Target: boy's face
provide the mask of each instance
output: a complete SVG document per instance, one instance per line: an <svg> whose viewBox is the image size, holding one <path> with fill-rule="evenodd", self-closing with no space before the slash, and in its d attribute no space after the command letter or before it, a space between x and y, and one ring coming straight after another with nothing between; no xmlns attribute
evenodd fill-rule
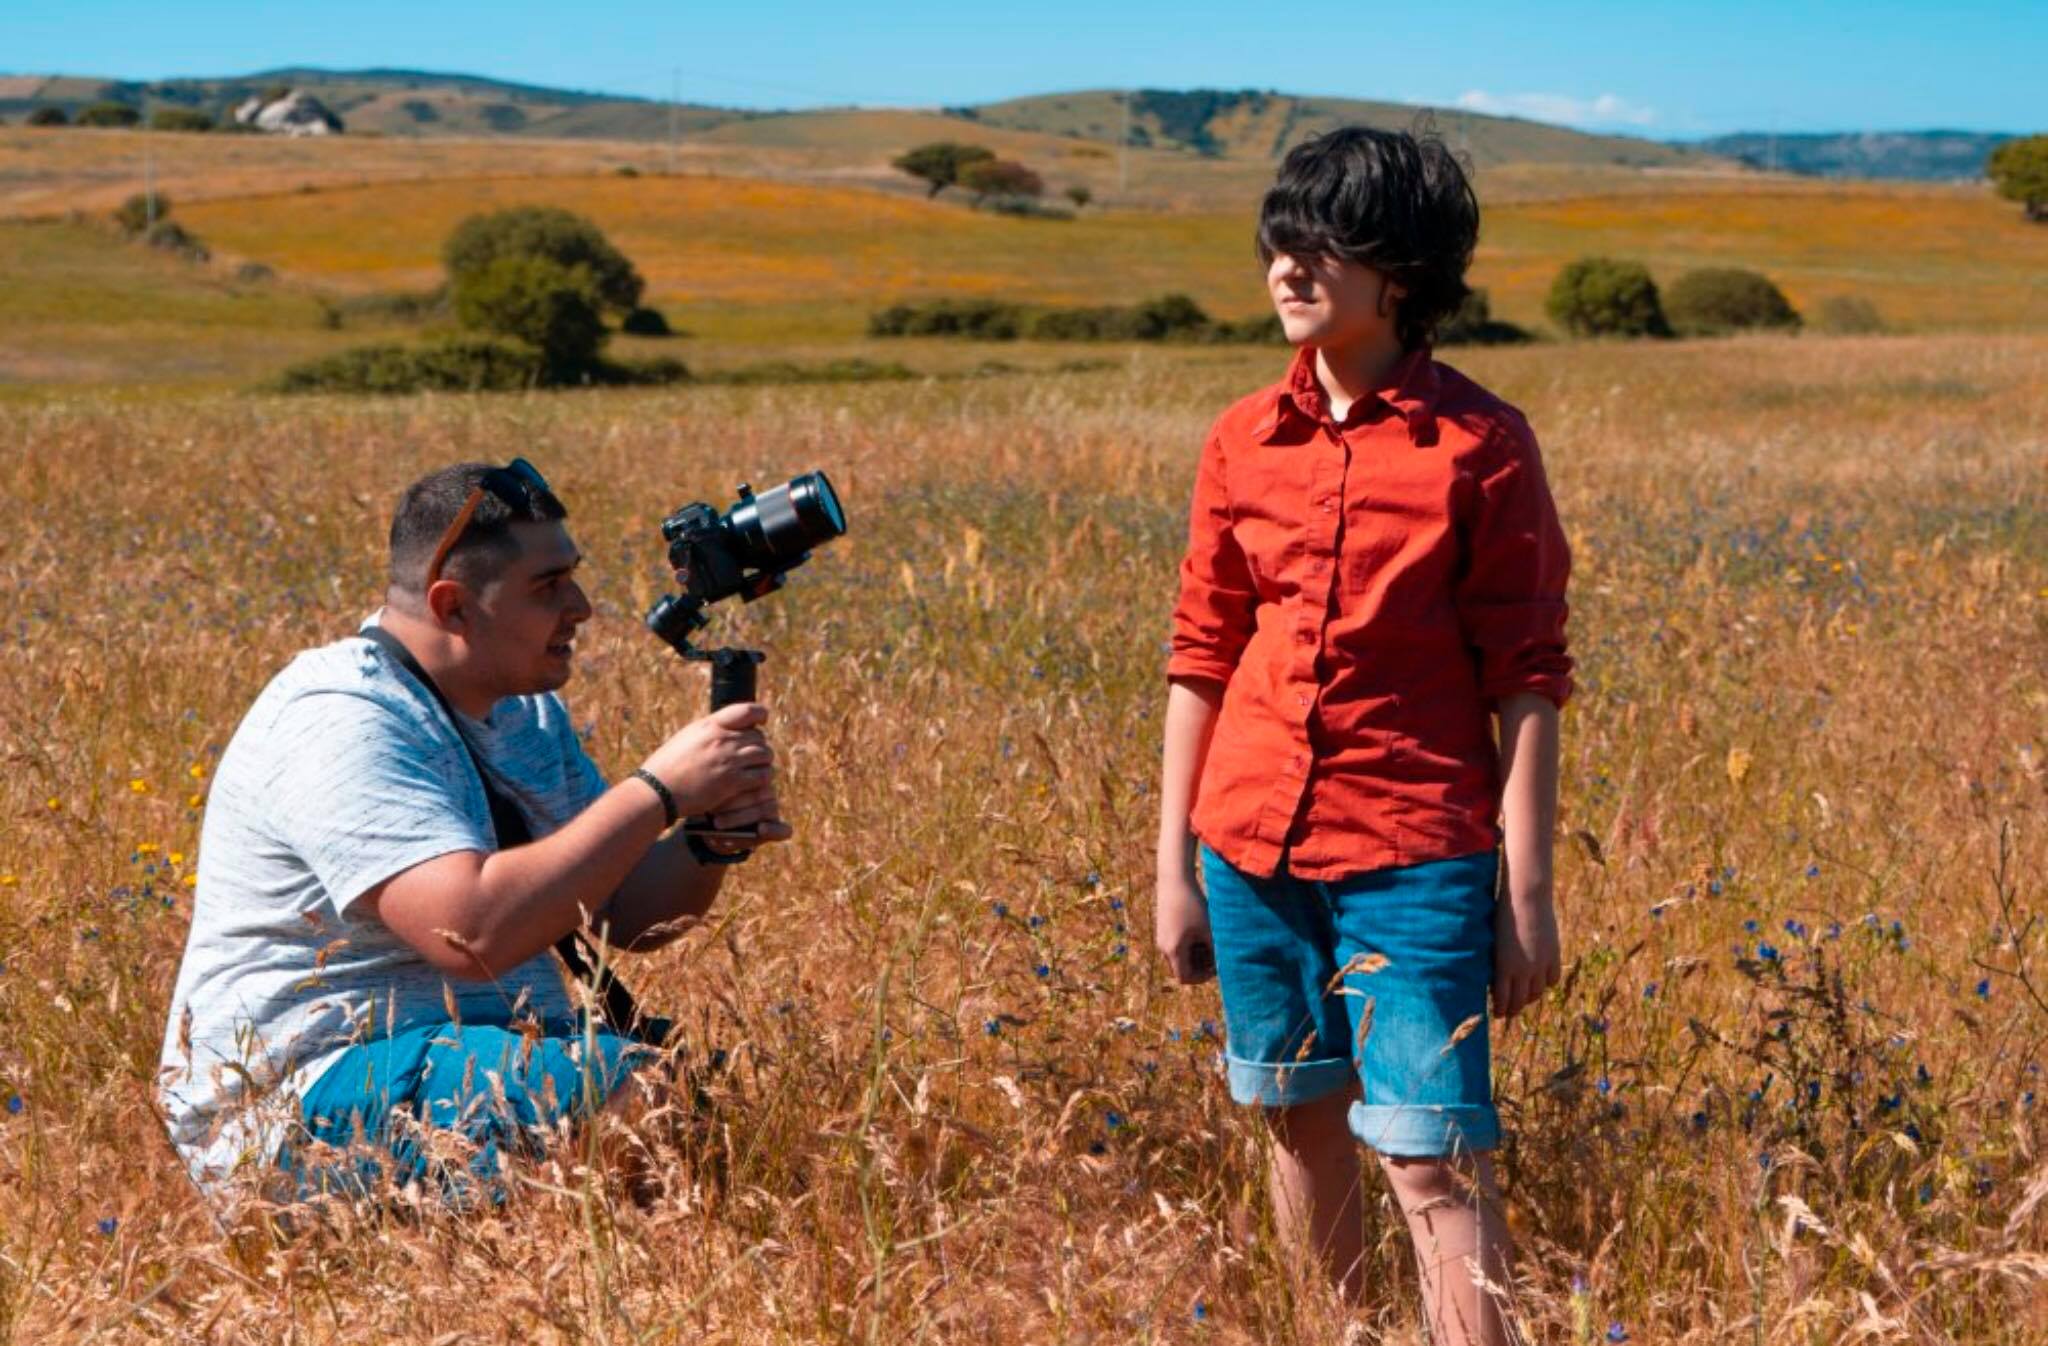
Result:
<svg viewBox="0 0 2048 1346"><path fill-rule="evenodd" d="M1364 344L1380 344L1395 339L1397 305L1406 293L1402 287L1389 283L1381 272L1357 262L1328 255L1300 257L1277 253L1268 265L1268 289L1288 341L1297 346L1343 349Z"/></svg>

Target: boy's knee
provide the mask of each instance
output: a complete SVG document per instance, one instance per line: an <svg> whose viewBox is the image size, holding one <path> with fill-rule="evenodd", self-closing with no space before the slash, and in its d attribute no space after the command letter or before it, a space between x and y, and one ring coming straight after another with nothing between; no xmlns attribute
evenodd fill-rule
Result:
<svg viewBox="0 0 2048 1346"><path fill-rule="evenodd" d="M1492 1200L1495 1194L1490 1156L1483 1154L1452 1157L1383 1155L1379 1156L1382 1169L1404 1208L1411 1210L1424 1203L1437 1202L1469 1203L1476 1199Z"/></svg>
<svg viewBox="0 0 2048 1346"><path fill-rule="evenodd" d="M1325 1154L1340 1148L1347 1151L1357 1145L1347 1122L1351 1099L1347 1090L1302 1103L1263 1109L1266 1125L1276 1144L1295 1154Z"/></svg>

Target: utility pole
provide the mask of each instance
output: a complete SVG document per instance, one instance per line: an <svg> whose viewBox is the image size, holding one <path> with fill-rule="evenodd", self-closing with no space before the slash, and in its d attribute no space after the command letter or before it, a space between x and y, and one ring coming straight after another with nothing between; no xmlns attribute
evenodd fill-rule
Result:
<svg viewBox="0 0 2048 1346"><path fill-rule="evenodd" d="M152 232L156 220L157 200L154 182L153 157L153 144L145 139L145 206L146 232Z"/></svg>
<svg viewBox="0 0 2048 1346"><path fill-rule="evenodd" d="M671 99L669 103L668 136L668 162L667 171L670 176L675 176L677 168L677 148L680 74L679 67L672 67Z"/></svg>
<svg viewBox="0 0 2048 1346"><path fill-rule="evenodd" d="M1130 139L1130 98L1129 91L1125 90L1118 96L1121 107L1121 130L1118 161L1119 173L1119 196L1128 194L1128 150Z"/></svg>

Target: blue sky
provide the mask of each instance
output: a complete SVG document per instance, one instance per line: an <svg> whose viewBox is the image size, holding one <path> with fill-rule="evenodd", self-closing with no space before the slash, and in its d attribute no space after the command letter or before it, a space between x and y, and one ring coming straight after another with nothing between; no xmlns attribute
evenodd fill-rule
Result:
<svg viewBox="0 0 2048 1346"><path fill-rule="evenodd" d="M1256 88L1458 106L1668 139L1737 130L1958 129L2036 131L2048 124L2048 0L1904 5L1893 0L1531 5L1485 0L1449 5L1297 5L1040 0L1022 7L954 3L830 4L767 0L720 4L546 4L525 0L343 0L339 3L227 4L207 0L0 0L0 71L140 78L243 73L292 63L337 68L387 66L473 73L556 86L665 97L677 69L684 99L747 107L956 104L1085 87Z"/></svg>

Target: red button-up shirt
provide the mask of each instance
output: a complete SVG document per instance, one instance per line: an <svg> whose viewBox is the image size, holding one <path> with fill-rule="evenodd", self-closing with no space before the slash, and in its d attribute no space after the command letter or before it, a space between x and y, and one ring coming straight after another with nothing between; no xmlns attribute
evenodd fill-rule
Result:
<svg viewBox="0 0 2048 1346"><path fill-rule="evenodd" d="M1568 552L1532 433L1518 411L1420 349L1395 369L1390 392L1357 400L1341 424L1331 419L1309 349L1301 350L1284 381L1235 403L1216 421L1200 458L1167 677L1210 681L1226 688L1191 814L1194 832L1239 870L1270 877L1283 862L1298 877L1325 880L1490 849L1497 843L1500 773L1490 714L1498 697L1531 691L1562 705L1572 688L1565 636Z"/></svg>

